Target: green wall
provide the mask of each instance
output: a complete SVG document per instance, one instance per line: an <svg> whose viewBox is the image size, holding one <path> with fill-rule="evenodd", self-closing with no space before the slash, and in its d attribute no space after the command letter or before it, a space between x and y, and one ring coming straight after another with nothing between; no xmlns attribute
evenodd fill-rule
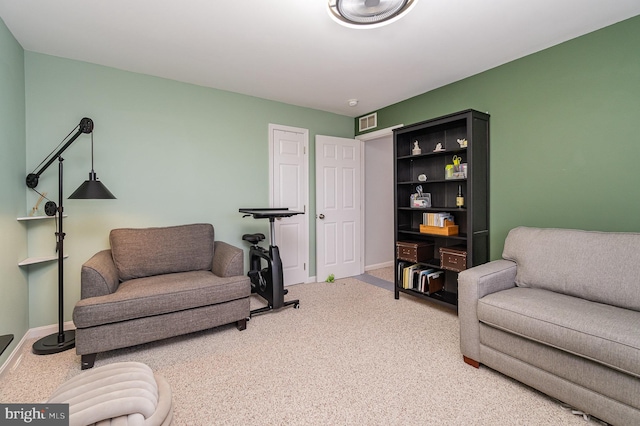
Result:
<svg viewBox="0 0 640 426"><path fill-rule="evenodd" d="M640 17L636 17L449 85L384 108L378 111L378 128L385 128L399 123L410 124L465 109L472 108L491 114L491 166L490 181L491 257L495 259L501 256L505 236L511 228L521 225L543 227L558 227L608 231L640 231L640 195L636 186L639 180L640 141L638 130L640 106Z"/></svg>
<svg viewBox="0 0 640 426"><path fill-rule="evenodd" d="M25 52L27 129L27 172L31 172L85 115L95 122L94 134L95 170L98 177L118 199L114 200L65 200L65 250L70 256L65 262L65 319L70 320L74 304L79 298L81 264L97 251L108 247L108 233L112 228L160 226L199 222L213 223L217 238L244 248L241 234L249 232L268 232L268 222L244 218L237 212L239 207L268 206L268 124L272 123L309 129L311 154L310 164L314 164L314 140L316 134L353 137L353 118L227 92L31 52ZM29 279L30 297L30 328L56 323L56 265L30 267ZM64 191L67 197L87 178L90 170L90 136L83 135L64 154ZM29 248L45 249L55 243L53 224L43 224L40 229L29 230ZM57 196L57 165L52 165L42 176L38 189ZM310 220L310 258L315 259L315 222ZM28 206L36 202L37 194L28 192ZM310 167L310 187L315 188L314 169ZM309 214L314 214L315 194L310 192L311 208ZM316 271L312 261L312 275Z"/></svg>
<svg viewBox="0 0 640 426"><path fill-rule="evenodd" d="M28 319L28 292L26 271L20 269L17 265L27 254L27 233L24 224L17 221L16 217L25 215L26 208L24 188L24 169L26 155L25 142L25 100L24 57L23 50L0 18L0 201L0 263L0 335L14 334L14 341L0 357L0 366L4 363L11 352L29 328Z"/></svg>

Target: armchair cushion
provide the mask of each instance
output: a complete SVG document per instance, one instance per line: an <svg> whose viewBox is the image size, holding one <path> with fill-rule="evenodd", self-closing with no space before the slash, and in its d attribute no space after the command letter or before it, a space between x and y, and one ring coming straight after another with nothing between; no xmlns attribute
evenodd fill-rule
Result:
<svg viewBox="0 0 640 426"><path fill-rule="evenodd" d="M135 229L129 228L113 229L109 235L113 259L117 269L120 281L171 273L200 270L212 271L214 248L214 227L210 224L192 224L170 227Z"/></svg>
<svg viewBox="0 0 640 426"><path fill-rule="evenodd" d="M76 327L84 328L176 312L248 297L250 293L250 287L245 276L219 277L208 271L194 271L146 277L127 281L121 284L114 294L80 300L75 307L73 317Z"/></svg>

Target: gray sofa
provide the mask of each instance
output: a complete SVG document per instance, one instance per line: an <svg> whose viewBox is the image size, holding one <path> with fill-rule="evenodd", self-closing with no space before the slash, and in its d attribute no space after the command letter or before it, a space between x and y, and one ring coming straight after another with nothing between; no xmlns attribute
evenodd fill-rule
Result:
<svg viewBox="0 0 640 426"><path fill-rule="evenodd" d="M544 229L520 227L510 231L506 239L502 259L471 268L459 274L459 309L461 351L466 362L477 367L481 363L611 424L621 425L640 424L640 234L592 232L563 229Z"/></svg>
<svg viewBox="0 0 640 426"><path fill-rule="evenodd" d="M172 227L135 229L113 229L109 235L111 249L97 253L83 265L81 273L81 299L74 308L73 318L76 328L76 353L81 356L82 369L92 368L97 353L154 341L235 322L239 330L246 329L246 321L250 314L250 280L244 275L243 250L214 239L214 227L209 224L192 224Z"/></svg>

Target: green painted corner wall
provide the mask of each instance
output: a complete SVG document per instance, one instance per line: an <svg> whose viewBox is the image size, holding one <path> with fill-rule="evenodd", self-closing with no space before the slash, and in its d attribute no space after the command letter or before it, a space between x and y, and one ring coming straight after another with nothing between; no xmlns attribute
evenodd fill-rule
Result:
<svg viewBox="0 0 640 426"><path fill-rule="evenodd" d="M490 183L491 259L501 258L504 240L509 230L516 226L557 227L609 231L640 231L640 196L637 186L639 180L640 138L638 128L640 106L640 16L630 19L517 60L449 85L384 108L378 111L378 128L385 128L400 123L409 124L470 108L491 114Z"/></svg>
<svg viewBox="0 0 640 426"><path fill-rule="evenodd" d="M27 254L27 231L24 225L15 219L20 215L24 215L26 204L24 188L24 170L26 158L25 139L25 103L24 54L22 49L0 18L0 201L0 228L1 232L0 245L0 327L0 335L13 334L14 339L5 352L0 355L0 366L4 363L28 329L28 297L27 272L16 265Z"/></svg>
<svg viewBox="0 0 640 426"><path fill-rule="evenodd" d="M240 235L249 232L268 232L268 222L244 218L237 212L239 207L268 206L268 123L309 129L310 145L310 165L314 164L314 141L317 134L353 137L353 119L348 117L101 66L25 51L27 139L27 172L31 172L85 115L95 122L94 132L95 170L98 177L118 199L114 200L65 200L65 250L70 256L65 262L65 319L70 320L73 307L80 294L80 271L82 263L99 250L109 248L108 235L110 230L119 227L148 227L200 222L213 223L216 231L216 238L246 249ZM56 323L56 266L44 265L29 268L29 325L34 327ZM64 193L68 196L87 178L90 170L90 137L82 135L64 154ZM29 232L29 248L52 249L54 241L54 223L44 223ZM38 189L57 195L57 167L52 165L42 176ZM310 259L315 259L315 222L310 220ZM310 191L315 187L314 167L309 167ZM311 191L309 215L315 212L315 194ZM34 204L38 195L28 191L27 206ZM311 275L315 274L315 265L312 260Z"/></svg>

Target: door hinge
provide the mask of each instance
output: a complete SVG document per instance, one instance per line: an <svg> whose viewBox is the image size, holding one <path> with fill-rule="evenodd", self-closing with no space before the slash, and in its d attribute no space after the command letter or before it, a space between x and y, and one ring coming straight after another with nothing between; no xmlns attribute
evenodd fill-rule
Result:
<svg viewBox="0 0 640 426"><path fill-rule="evenodd" d="M303 270L307 271L306 270L306 263L303 263Z"/></svg>

